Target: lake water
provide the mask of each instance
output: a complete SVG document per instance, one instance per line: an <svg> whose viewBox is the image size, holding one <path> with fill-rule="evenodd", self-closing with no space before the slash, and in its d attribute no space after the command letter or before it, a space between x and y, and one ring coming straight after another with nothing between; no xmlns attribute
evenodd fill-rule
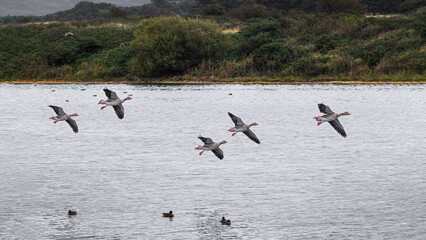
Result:
<svg viewBox="0 0 426 240"><path fill-rule="evenodd" d="M426 239L426 85L183 85L175 86L125 85L20 85L0 84L0 93L2 97L0 125L0 239ZM339 118L349 137L343 139L327 122L318 127L313 117L320 115L317 104L322 102L336 112L349 111L352 115ZM119 120L111 107L101 110L98 101L105 98L103 87L115 90L120 98L132 93L134 99L124 103L125 117ZM226 112L231 112L247 123L258 122L252 129L261 141L259 146L240 133L233 137L226 130L234 125ZM216 141L226 140L230 143L221 146L226 157L221 161L208 151L200 157L194 148L202 142L196 137L200 134ZM65 121L53 124L49 117L56 115L48 105L59 105L68 113L79 113L76 119L80 131L75 135ZM161 212L175 212L174 220L163 218ZM225 226L218 223L222 216L232 221L232 225ZM78 215L71 217L67 216L68 209L77 209Z"/></svg>

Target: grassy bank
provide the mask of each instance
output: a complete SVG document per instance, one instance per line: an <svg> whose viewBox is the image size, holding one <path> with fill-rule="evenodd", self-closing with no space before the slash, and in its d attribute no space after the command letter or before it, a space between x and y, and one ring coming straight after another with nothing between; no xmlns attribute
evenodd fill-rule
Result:
<svg viewBox="0 0 426 240"><path fill-rule="evenodd" d="M136 16L93 21L59 22L0 26L0 81L12 83L33 82L58 82L62 83L89 82L158 83L309 83L346 82L367 83L388 82L403 83L407 82L426 83L426 10L422 9L414 13L383 18L340 14L335 15L295 13L290 15L242 20L225 17L182 18L177 16L144 18ZM68 32L72 32L73 36L64 36Z"/></svg>

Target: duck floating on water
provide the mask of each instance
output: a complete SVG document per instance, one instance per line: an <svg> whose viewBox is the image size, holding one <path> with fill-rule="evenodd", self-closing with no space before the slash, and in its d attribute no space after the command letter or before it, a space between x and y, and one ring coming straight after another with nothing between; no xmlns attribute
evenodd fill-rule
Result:
<svg viewBox="0 0 426 240"><path fill-rule="evenodd" d="M77 211L69 210L68 213L68 215L72 216L73 215L77 215Z"/></svg>
<svg viewBox="0 0 426 240"><path fill-rule="evenodd" d="M169 211L169 213L162 213L163 217L170 217L168 218L174 217L174 215L172 211Z"/></svg>

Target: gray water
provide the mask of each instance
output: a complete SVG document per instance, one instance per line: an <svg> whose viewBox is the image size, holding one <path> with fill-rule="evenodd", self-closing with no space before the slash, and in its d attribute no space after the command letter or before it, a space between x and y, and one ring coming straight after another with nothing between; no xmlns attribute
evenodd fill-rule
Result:
<svg viewBox="0 0 426 240"><path fill-rule="evenodd" d="M0 92L2 98L0 124L0 239L426 239L426 85L193 85L171 86L123 85L17 85L1 84ZM337 112L349 111L351 116L342 116L340 121L349 136L343 139L327 122L318 127L312 117L320 115L317 104L322 102ZM98 101L105 98L102 89L106 86L122 97L132 93L134 99L124 103L125 119L119 120L111 107L101 110ZM233 137L226 130L234 125L226 112L231 112L249 123L260 123L252 128L262 142L259 146L240 133ZM230 143L221 146L226 158L221 161L208 151L200 157L194 148L202 142L196 137L200 134L216 141L226 140ZM48 104L62 106L67 113L78 113L79 133L74 134L66 122L54 124L49 118L55 114ZM175 212L175 219L162 218L161 212ZM220 225L222 215L233 222L231 226ZM78 215L71 217L67 216L68 209L77 209Z"/></svg>

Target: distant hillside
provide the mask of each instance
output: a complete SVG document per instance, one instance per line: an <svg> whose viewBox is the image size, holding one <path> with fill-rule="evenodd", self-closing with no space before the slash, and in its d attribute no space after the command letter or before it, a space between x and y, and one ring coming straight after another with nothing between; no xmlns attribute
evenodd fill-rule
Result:
<svg viewBox="0 0 426 240"><path fill-rule="evenodd" d="M180 15L187 15L196 13L195 9L198 4L196 0L182 0L178 1L166 0L152 0L151 3L139 6L125 7L120 7L113 4L105 3L96 3L83 1L75 5L71 10L61 11L43 16L6 16L0 17L0 24L16 24L32 22L66 21L72 21L93 20L112 17L123 17L127 15L150 16L166 15L172 13Z"/></svg>
<svg viewBox="0 0 426 240"><path fill-rule="evenodd" d="M330 14L335 13L357 14L357 15L365 13L371 14L407 13L426 6L426 0L253 0L249 1L233 0L151 0L151 3L139 6L127 7L120 7L107 3L95 3L84 1L77 4L72 9L42 16L8 16L0 17L0 24L11 24L33 22L58 21L71 21L92 20L113 17L122 17L127 15L152 16L175 14L184 16L191 15L196 15L225 16L243 19L254 18L261 18L291 13L293 11L302 11L308 13L326 12Z"/></svg>
<svg viewBox="0 0 426 240"><path fill-rule="evenodd" d="M95 3L83 1L75 5L75 7L69 10L56 12L56 13L46 15L43 19L45 21L56 21L60 20L61 21L84 20L92 20L102 18L107 16L109 11L108 9L114 5L106 3Z"/></svg>

